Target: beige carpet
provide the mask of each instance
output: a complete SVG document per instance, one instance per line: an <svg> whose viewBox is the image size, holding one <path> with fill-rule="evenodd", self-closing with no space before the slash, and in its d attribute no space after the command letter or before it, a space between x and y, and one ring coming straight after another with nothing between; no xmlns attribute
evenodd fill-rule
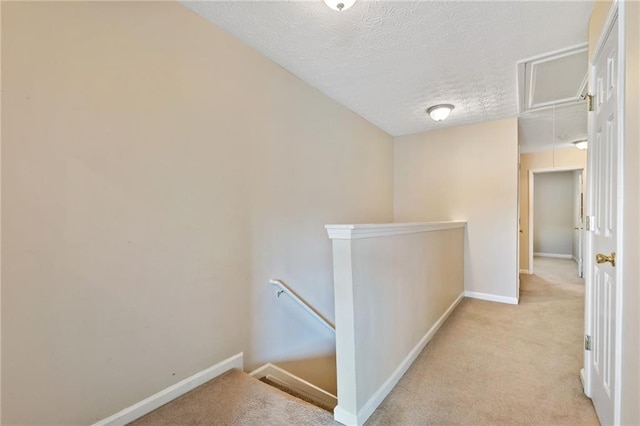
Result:
<svg viewBox="0 0 640 426"><path fill-rule="evenodd" d="M560 284L564 283L569 284L579 284L584 286L584 280L578 277L577 272L577 263L571 259L564 259L541 257L534 257L534 275L551 284Z"/></svg>
<svg viewBox="0 0 640 426"><path fill-rule="evenodd" d="M579 375L582 363L584 284L576 275L575 262L561 259L536 259L533 275L522 275L520 306L515 306L469 299L463 301L425 349L397 386L368 421L366 425L418 425L441 424L490 425L503 424L557 425L562 424L582 425L599 424L590 400L583 395Z"/></svg>
<svg viewBox="0 0 640 426"><path fill-rule="evenodd" d="M216 425L334 425L332 414L320 408L293 397L237 370L232 370L201 386L139 419L130 424L136 426L175 425L189 425L193 426Z"/></svg>
<svg viewBox="0 0 640 426"><path fill-rule="evenodd" d="M535 275L522 275L521 304L517 306L467 299L462 302L395 388L368 421L366 425L513 425L518 424L541 425L597 425L598 421L591 403L582 393L579 374L582 363L582 344L584 285L575 275L575 262L566 260L536 259L534 266ZM136 426L153 425L335 425L329 412L298 400L235 370L212 381L134 422Z"/></svg>

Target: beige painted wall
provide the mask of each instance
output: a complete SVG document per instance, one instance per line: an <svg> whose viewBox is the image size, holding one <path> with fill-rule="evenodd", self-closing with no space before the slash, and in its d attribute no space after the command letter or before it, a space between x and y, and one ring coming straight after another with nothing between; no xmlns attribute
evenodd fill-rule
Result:
<svg viewBox="0 0 640 426"><path fill-rule="evenodd" d="M611 0L595 0L592 12L589 22L588 39L588 55L591 60L594 53L600 34L602 28L606 20L613 1Z"/></svg>
<svg viewBox="0 0 640 426"><path fill-rule="evenodd" d="M2 101L0 98L0 243L2 240L2 167L2 118ZM2 312L1 308L2 304L2 244L0 244L0 388L1 388L2 378L2 355L1 357L2 351L2 335L1 324ZM2 56L0 53L0 97L3 92L2 89ZM0 391L0 425L2 422L2 403L1 390ZM0 26L0 50L1 52L2 40L2 35L1 24ZM2 21L2 4L0 1L0 25Z"/></svg>
<svg viewBox="0 0 640 426"><path fill-rule="evenodd" d="M508 119L440 130L394 138L394 221L399 222L454 220L467 220L465 263L465 291L515 299L517 295L517 170L518 165L517 118Z"/></svg>
<svg viewBox="0 0 640 426"><path fill-rule="evenodd" d="M463 262L464 228L376 238L366 238L353 241L351 255L353 276L354 310L356 337L356 373L358 384L357 402L359 408L363 407L374 394L395 371L405 358L460 295L464 289L464 267Z"/></svg>
<svg viewBox="0 0 640 426"><path fill-rule="evenodd" d="M176 3L72 2L2 3L2 226L2 424L87 424L105 417L227 357L244 350L247 369L265 361L289 363L323 387L335 386L335 372L326 359L333 357L334 341L309 318L275 297L266 280L281 277L326 315L333 317L331 245L322 226L327 222L389 222L392 217L392 138Z"/></svg>
<svg viewBox="0 0 640 426"><path fill-rule="evenodd" d="M622 331L622 375L621 424L637 424L640 418L640 341L640 291L637 284L640 280L640 174L638 166L640 160L640 3L635 1L621 2L624 9L625 42L625 104L623 148L624 156L623 197L624 201L623 216L624 231L620 237L622 250L618 254L624 294L622 305L623 326ZM612 4L609 0L595 3L589 26L590 59L594 52L596 43L601 36L606 17Z"/></svg>
<svg viewBox="0 0 640 426"><path fill-rule="evenodd" d="M625 230L623 238L625 268L623 273L625 289L625 299L623 303L623 323L627 325L623 330L622 341L626 343L623 348L622 361L625 370L622 386L623 391L622 408L622 424L640 423L640 349L640 289L638 285L640 281L640 171L638 165L640 165L640 2L625 2L626 14L625 24L626 28L625 46L626 45L625 111L624 150L625 154L624 191L625 202L624 217Z"/></svg>
<svg viewBox="0 0 640 426"><path fill-rule="evenodd" d="M519 252L520 270L525 271L529 270L529 171L533 169L550 169L557 168L561 170L565 168L586 168L586 159L587 155L586 151L580 150L573 147L551 151L521 154L520 159L520 177L519 181L520 187L519 195L520 201L520 228L523 232L520 235ZM586 182L586 173L584 177Z"/></svg>
<svg viewBox="0 0 640 426"><path fill-rule="evenodd" d="M626 19L625 54L626 58L625 73L625 101L624 150L625 154L624 167L624 196L625 200L624 219L625 232L623 236L625 299L623 303L623 323L630 325L623 329L622 341L624 342L622 358L625 373L622 384L623 393L622 406L622 423L629 424L640 421L640 349L640 290L637 284L640 280L640 172L638 166L640 162L640 2L625 2Z"/></svg>

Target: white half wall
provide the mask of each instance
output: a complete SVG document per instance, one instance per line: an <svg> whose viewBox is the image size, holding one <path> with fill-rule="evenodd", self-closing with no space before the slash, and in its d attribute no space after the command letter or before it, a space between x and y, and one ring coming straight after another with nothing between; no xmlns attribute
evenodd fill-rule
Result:
<svg viewBox="0 0 640 426"><path fill-rule="evenodd" d="M467 222L465 241L465 291L513 300L517 298L517 239L518 234L517 219L518 169L517 118L508 119L440 130L394 138L394 222L463 220Z"/></svg>
<svg viewBox="0 0 640 426"><path fill-rule="evenodd" d="M336 342L338 381L338 405L335 410L335 419L347 425L362 425L392 389L463 296L463 268L464 222L448 224L406 224L326 226L333 243L334 277L336 312Z"/></svg>

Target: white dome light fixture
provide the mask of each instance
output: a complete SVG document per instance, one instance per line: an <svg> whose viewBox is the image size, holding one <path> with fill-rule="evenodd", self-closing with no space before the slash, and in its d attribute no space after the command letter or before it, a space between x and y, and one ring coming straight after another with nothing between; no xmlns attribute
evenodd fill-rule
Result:
<svg viewBox="0 0 640 426"><path fill-rule="evenodd" d="M588 140L586 139L582 139L580 140L574 141L573 144L575 147L581 150L586 150L588 146Z"/></svg>
<svg viewBox="0 0 640 426"><path fill-rule="evenodd" d="M429 107L426 111L429 115L434 121L439 122L445 120L449 115L454 108L454 106L450 104L440 104Z"/></svg>
<svg viewBox="0 0 640 426"><path fill-rule="evenodd" d="M347 9L351 7L357 1L355 0L324 0L325 4L332 9L338 11L342 11Z"/></svg>

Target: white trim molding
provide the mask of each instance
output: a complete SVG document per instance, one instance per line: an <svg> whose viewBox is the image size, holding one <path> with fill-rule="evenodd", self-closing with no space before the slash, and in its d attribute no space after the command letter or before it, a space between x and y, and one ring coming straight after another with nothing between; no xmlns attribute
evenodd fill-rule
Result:
<svg viewBox="0 0 640 426"><path fill-rule="evenodd" d="M539 111L551 108L558 105L563 105L580 101L580 95L586 90L588 73L586 73L575 97L570 97L549 102L533 103L533 95L535 88L536 67L541 64L573 55L588 52L588 43L582 43L577 45L546 53L522 60L517 63L518 77L518 105L520 114L532 111ZM527 68L530 68L530 74L527 73Z"/></svg>
<svg viewBox="0 0 640 426"><path fill-rule="evenodd" d="M135 420L207 382L234 368L241 370L243 369L243 353L241 352L191 376L175 384L170 386L143 400L122 410L115 414L93 424L92 426L123 426Z"/></svg>
<svg viewBox="0 0 640 426"><path fill-rule="evenodd" d="M573 255L569 254L558 254L552 253L534 252L534 257L541 257L554 258L571 259L575 259Z"/></svg>
<svg viewBox="0 0 640 426"><path fill-rule="evenodd" d="M464 228L466 225L466 221L445 221L441 222L398 223L376 224L351 224L325 225L329 238L333 240L338 239L350 240L357 239L396 235L443 230L447 229Z"/></svg>
<svg viewBox="0 0 640 426"><path fill-rule="evenodd" d="M502 303L509 304L517 305L519 303L519 299L514 297L509 297L497 295L475 292L469 291L465 291L463 296L467 297L482 300Z"/></svg>
<svg viewBox="0 0 640 426"><path fill-rule="evenodd" d="M582 170L584 174L585 166L569 166L565 167L538 168L529 169L528 178L528 235L528 239L527 243L529 248L528 253L528 259L529 269L533 272L534 244L534 192L535 188L534 179L535 174L554 172L571 171Z"/></svg>
<svg viewBox="0 0 640 426"><path fill-rule="evenodd" d="M317 401L327 406L334 407L337 405L337 397L330 393L295 375L271 363L268 363L248 374L256 379L260 379L264 377L307 397L315 401Z"/></svg>

